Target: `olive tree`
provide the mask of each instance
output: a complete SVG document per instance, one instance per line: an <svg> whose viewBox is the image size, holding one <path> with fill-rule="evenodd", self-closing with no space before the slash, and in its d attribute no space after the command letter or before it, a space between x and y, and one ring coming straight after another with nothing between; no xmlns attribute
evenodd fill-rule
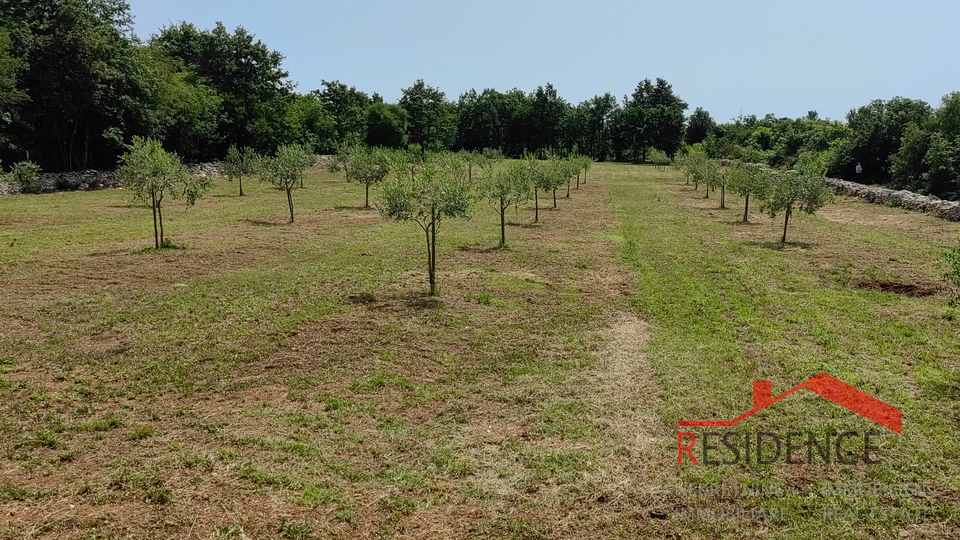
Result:
<svg viewBox="0 0 960 540"><path fill-rule="evenodd" d="M654 165L661 172L665 171L667 166L671 165L671 160L666 153L656 149L651 149L647 154L648 161Z"/></svg>
<svg viewBox="0 0 960 540"><path fill-rule="evenodd" d="M545 182L543 190L552 192L553 204L553 208L557 208L557 201L556 192L572 175L568 176L569 168L566 159L557 154L551 153L548 156L548 161L545 168L546 174Z"/></svg>
<svg viewBox="0 0 960 540"><path fill-rule="evenodd" d="M294 223L294 208L292 196L292 190L303 186L303 179L306 169L315 164L316 156L301 145L294 144L281 146L273 157L262 158L258 173L261 179L286 192L290 215L290 223Z"/></svg>
<svg viewBox="0 0 960 540"><path fill-rule="evenodd" d="M416 173L408 177L406 169L396 169L394 178L384 183L381 194L380 211L383 216L398 221L414 221L423 231L426 239L428 272L431 296L437 294L436 279L436 238L439 225L443 218L470 218L475 198L471 194L466 171L459 159L448 153L427 155Z"/></svg>
<svg viewBox="0 0 960 540"><path fill-rule="evenodd" d="M811 215L834 199L834 192L824 181L826 168L825 160L820 156L809 153L803 153L793 169L773 175L769 190L761 207L772 219L781 212L785 214L783 234L780 241L781 246L785 244L788 222L795 209Z"/></svg>
<svg viewBox="0 0 960 540"><path fill-rule="evenodd" d="M536 159L532 154L528 154L525 158L524 163L524 167L532 190L535 203L535 214L534 223L539 222L539 190L549 190L552 185L552 181L550 172L545 164Z"/></svg>
<svg viewBox="0 0 960 540"><path fill-rule="evenodd" d="M164 237L162 214L162 202L167 195L176 200L184 199L190 207L212 187L212 183L207 177L190 175L182 163L179 157L164 150L159 141L151 138L134 137L125 154L120 159L120 166L117 173L121 186L132 192L135 200L150 204L153 212L155 243L155 248L167 247L171 246Z"/></svg>
<svg viewBox="0 0 960 540"><path fill-rule="evenodd" d="M683 162L684 171L694 182L695 190L699 189L699 185L704 177L704 170L709 167L710 160L704 152L694 151L688 153Z"/></svg>
<svg viewBox="0 0 960 540"><path fill-rule="evenodd" d="M256 173L260 158L256 151L246 146L242 151L234 145L229 148L226 156L224 160L221 164L221 172L231 181L237 178L239 185L239 196L243 196L242 179L245 176L251 176Z"/></svg>
<svg viewBox="0 0 960 540"><path fill-rule="evenodd" d="M481 197L487 199L499 216L501 232L499 247L506 247L505 224L506 226L505 215L510 206L521 204L529 200L531 187L530 179L527 173L527 168L523 162L513 161L503 166L485 168L479 187Z"/></svg>
<svg viewBox="0 0 960 540"><path fill-rule="evenodd" d="M956 246L943 253L940 260L947 265L948 271L943 275L943 279L949 282L953 289L953 295L949 302L952 305L957 305L960 301L960 246Z"/></svg>
<svg viewBox="0 0 960 540"><path fill-rule="evenodd" d="M371 185L379 183L386 179L391 170L390 156L387 151L380 148L359 148L351 152L345 163L346 167L346 180L361 182L365 187L365 208L369 208L369 193Z"/></svg>
<svg viewBox="0 0 960 540"><path fill-rule="evenodd" d="M751 194L758 200L764 200L770 188L771 178L771 171L764 164L736 162L727 171L728 183L732 190L745 198L743 222L748 224L749 214L749 205Z"/></svg>
<svg viewBox="0 0 960 540"><path fill-rule="evenodd" d="M711 188L719 187L721 183L721 172L720 167L715 161L711 160L702 154L698 154L692 162L691 174L694 179L696 189L701 183L706 186L706 190L705 198L709 198L709 193Z"/></svg>
<svg viewBox="0 0 960 540"><path fill-rule="evenodd" d="M585 183L586 177L586 173L593 161L592 157L581 155L577 155L572 158L576 165L576 176L577 178L576 189L580 189L581 181L581 173L583 176L583 183Z"/></svg>

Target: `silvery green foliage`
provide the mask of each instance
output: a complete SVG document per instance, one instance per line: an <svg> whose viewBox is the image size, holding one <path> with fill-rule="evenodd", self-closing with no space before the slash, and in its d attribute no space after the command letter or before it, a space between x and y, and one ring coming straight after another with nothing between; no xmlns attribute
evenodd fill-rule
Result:
<svg viewBox="0 0 960 540"><path fill-rule="evenodd" d="M463 160L448 152L439 154L428 153L420 163L404 160L400 161L401 167L396 168L394 178L384 183L381 193L380 211L383 216L398 221L415 221L426 234L430 295L436 294L436 236L439 223L445 218L470 218L475 201L471 192L467 169Z"/></svg>

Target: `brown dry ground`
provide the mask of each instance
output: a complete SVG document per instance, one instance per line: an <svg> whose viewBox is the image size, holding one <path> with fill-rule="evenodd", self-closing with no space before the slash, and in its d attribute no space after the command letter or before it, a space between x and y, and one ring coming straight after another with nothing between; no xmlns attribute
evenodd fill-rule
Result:
<svg viewBox="0 0 960 540"><path fill-rule="evenodd" d="M143 210L127 206L121 193L59 194L39 202L66 207L60 214L27 216L15 222L0 213L0 227L13 227L16 256L0 251L0 411L0 539L163 538L664 538L700 535L668 518L684 502L670 490L680 476L671 452L676 429L660 417L662 384L644 355L649 326L631 305L635 277L617 258L619 223L600 164L587 184L531 226L527 210L511 217L510 249L493 249L498 224L486 209L471 222L446 222L440 232L439 298L426 297L420 233L414 225L385 223L375 212L354 207L363 190L325 173L311 176L307 192L297 194L297 223L287 224L280 196L261 187L240 201L225 183L188 214L170 211L170 222L196 220L174 231L184 250L142 252L147 232L102 230L94 240L72 232L71 241L45 244L41 234L67 219L81 232L96 225L74 217L65 201L75 196L96 221L128 220L142 224ZM936 264L915 256L896 261L868 246L851 255L848 244L788 244L786 251L805 251L805 263L846 286L873 279L927 287ZM872 224L879 231L956 242L957 227L925 216L842 199L819 214L836 223ZM714 220L731 219L679 182L667 182L657 191ZM756 225L733 228L732 240L773 248L779 225L754 212ZM763 524L750 532L755 537L776 536ZM804 217L791 230L802 239ZM196 216L227 215L213 222ZM840 263L855 256L855 269Z"/></svg>
<svg viewBox="0 0 960 540"><path fill-rule="evenodd" d="M189 249L154 253L132 251L146 243L143 237L50 249L31 259L9 262L0 274L0 339L4 343L5 455L0 462L0 529L4 538L448 538L452 537L593 538L602 535L630 537L664 530L662 489L671 476L653 442L669 433L651 412L658 386L642 355L647 326L627 308L632 275L615 261L614 243L603 238L611 226L609 194L598 177L553 209L541 210L543 224L509 228L511 249L492 249L495 227L450 222L441 229L440 298L426 298L415 226L385 224L375 212L346 205L299 212L297 224L285 225L281 206L273 216L234 221L177 235ZM219 319L191 306L192 291L252 270L298 272L298 265L339 249L361 253L351 263L387 277L354 283L325 276L321 286L298 280L298 291L239 317L232 298ZM328 306L287 325L274 321L305 304ZM216 212L232 201L224 192L189 212ZM212 351L235 350L236 360L203 359L206 338ZM328 175L319 175L320 189L357 191ZM107 215L135 211L114 203L101 209ZM391 249L407 252L397 268L390 268ZM165 304L171 292L185 291L174 309ZM372 231L344 239L343 229ZM275 193L254 193L272 206ZM244 327L233 336L224 321ZM451 238L463 226L473 235ZM526 223L526 211L513 218Z"/></svg>

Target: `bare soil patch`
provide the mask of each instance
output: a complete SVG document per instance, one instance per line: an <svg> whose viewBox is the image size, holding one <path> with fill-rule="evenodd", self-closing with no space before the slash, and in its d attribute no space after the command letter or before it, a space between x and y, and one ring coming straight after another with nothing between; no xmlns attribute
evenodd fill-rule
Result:
<svg viewBox="0 0 960 540"><path fill-rule="evenodd" d="M890 292L905 296L914 297L919 297L932 296L938 294L939 288L932 285L921 285L901 283L888 280L876 279L878 280L871 280L863 281L857 284L857 288Z"/></svg>

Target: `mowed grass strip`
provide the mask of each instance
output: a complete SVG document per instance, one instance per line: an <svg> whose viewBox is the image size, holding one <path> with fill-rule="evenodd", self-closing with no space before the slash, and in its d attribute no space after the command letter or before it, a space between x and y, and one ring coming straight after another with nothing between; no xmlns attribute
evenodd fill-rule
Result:
<svg viewBox="0 0 960 540"><path fill-rule="evenodd" d="M960 446L956 444L960 390L960 329L946 294L915 298L858 287L859 283L879 279L938 286L943 269L935 262L940 253L956 242L958 226L922 215L842 199L818 216L794 216L784 250L775 245L783 222L753 212L751 224L741 224L742 200L727 195L728 210L719 209L719 194L693 190L679 175L647 168L639 176L633 167L615 166L605 169L621 225L622 257L638 274L633 306L652 321L648 355L661 382L660 417L674 430L673 439L664 441L662 452L670 454L683 482L781 482L788 487L783 496L752 499L686 498L676 508L768 508L781 513L775 523L704 518L680 526L684 537L742 536L859 538L888 537L901 530L906 537L952 538L959 533ZM676 431L712 431L742 433L804 431L823 433L881 431L882 464L864 466L820 465L714 466L676 465ZM771 380L776 395L824 371L903 410L904 430L902 437L808 392L800 392L732 428L677 428L679 420L730 420L752 408L752 380ZM862 482L917 483L925 486L927 497L882 498L823 494L827 486ZM825 521L825 512L840 509L860 512ZM925 516L882 513L883 509L926 511Z"/></svg>

